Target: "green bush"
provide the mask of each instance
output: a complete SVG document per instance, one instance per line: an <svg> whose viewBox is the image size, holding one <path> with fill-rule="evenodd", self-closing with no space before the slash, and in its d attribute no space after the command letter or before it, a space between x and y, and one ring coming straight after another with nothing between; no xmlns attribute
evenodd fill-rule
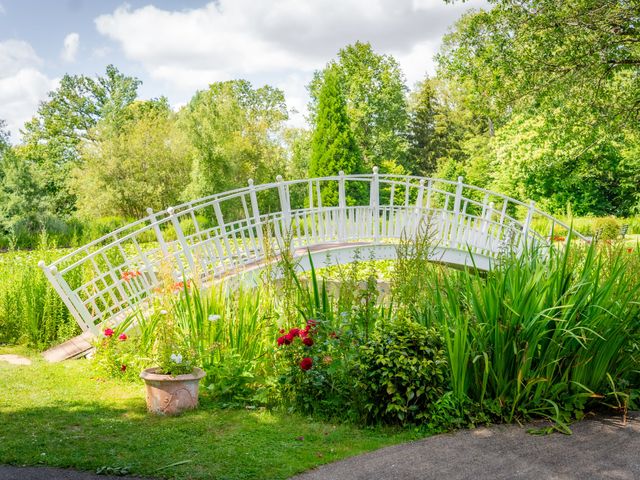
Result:
<svg viewBox="0 0 640 480"><path fill-rule="evenodd" d="M409 320L400 320L381 324L376 329L370 341L360 348L358 392L364 399L364 413L368 422L383 422L393 424L407 424L420 422L428 418L431 406L444 394L447 381L447 365L443 341L435 328L428 328Z"/></svg>
<svg viewBox="0 0 640 480"><path fill-rule="evenodd" d="M613 217L601 217L595 219L593 225L594 234L599 234L599 237L604 240L612 240L617 238L620 233L621 225L617 219Z"/></svg>

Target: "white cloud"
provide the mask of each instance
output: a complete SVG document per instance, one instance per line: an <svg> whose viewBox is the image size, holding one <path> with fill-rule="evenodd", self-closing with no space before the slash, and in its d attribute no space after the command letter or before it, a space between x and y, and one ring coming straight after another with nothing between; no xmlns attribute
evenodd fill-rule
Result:
<svg viewBox="0 0 640 480"><path fill-rule="evenodd" d="M73 32L69 34L64 38L63 49L60 55L62 60L66 62L75 62L76 58L79 47L79 42L80 38L78 33Z"/></svg>
<svg viewBox="0 0 640 480"><path fill-rule="evenodd" d="M280 76L290 99L301 105L306 103L306 92L301 101L295 75L302 81L308 79L310 72L323 66L345 45L359 40L371 42L376 51L395 54L412 84L433 68L432 57L445 30L469 7L486 5L486 0L476 0L463 4L448 5L441 0L321 0L310 2L295 0L217 0L197 9L169 11L151 5L135 9L127 5L119 7L112 13L99 16L95 21L98 32L119 43L127 59L141 63L152 79L162 81L171 88L186 95L215 81L241 77Z"/></svg>
<svg viewBox="0 0 640 480"><path fill-rule="evenodd" d="M46 98L47 92L56 87L57 81L48 77L39 70L42 61L28 42L13 39L0 42L0 119L7 120L7 125L12 135L12 140L17 142L17 135L24 122L31 118L35 112L40 101Z"/></svg>
<svg viewBox="0 0 640 480"><path fill-rule="evenodd" d="M4 15L6 12L6 10L2 3L0 3L0 15Z"/></svg>

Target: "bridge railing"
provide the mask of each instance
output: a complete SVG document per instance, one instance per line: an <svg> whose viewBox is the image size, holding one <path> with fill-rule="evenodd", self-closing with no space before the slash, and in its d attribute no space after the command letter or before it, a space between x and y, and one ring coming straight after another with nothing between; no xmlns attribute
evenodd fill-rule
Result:
<svg viewBox="0 0 640 480"><path fill-rule="evenodd" d="M204 282L237 272L264 261L267 254L277 255L284 244L296 249L322 244L342 244L354 242L389 243L413 231L422 219L429 219L439 248L465 250L494 259L507 247L521 250L528 241L531 245L550 244L559 231L566 232L570 227L540 210L531 202L527 204L500 194L455 181L408 176L382 175L375 168L372 174L345 175L285 181L279 176L276 183L255 185L250 180L248 186L186 203L158 212L149 209L147 216L98 239L48 265L39 263L45 274L83 329L97 331L101 323L136 307L155 293L167 264L176 283L188 278ZM537 231L534 226L544 224L548 233Z"/></svg>

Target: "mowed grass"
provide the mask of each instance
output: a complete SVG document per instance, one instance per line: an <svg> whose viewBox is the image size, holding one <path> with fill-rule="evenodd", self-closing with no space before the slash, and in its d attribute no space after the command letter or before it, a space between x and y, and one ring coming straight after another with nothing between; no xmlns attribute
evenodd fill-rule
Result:
<svg viewBox="0 0 640 480"><path fill-rule="evenodd" d="M414 432L385 429L360 429L347 425L324 423L285 412L261 410L218 409L204 395L200 409L174 418L155 417L147 414L144 401L144 388L142 384L99 379L93 376L88 360L67 361L59 364L48 364L24 349L4 347L0 352L25 354L33 360L32 366L16 366L0 361L0 464L29 465L45 465L95 471L101 467L127 468L130 474L155 477L190 479L283 479L318 465L414 438Z"/></svg>

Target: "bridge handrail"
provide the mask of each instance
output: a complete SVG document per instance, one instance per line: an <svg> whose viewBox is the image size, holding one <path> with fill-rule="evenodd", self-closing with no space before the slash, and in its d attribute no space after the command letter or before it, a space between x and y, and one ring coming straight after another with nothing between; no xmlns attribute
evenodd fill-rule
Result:
<svg viewBox="0 0 640 480"><path fill-rule="evenodd" d="M148 208L148 215L121 227L65 255L49 264L39 263L45 274L83 328L92 328L92 322L140 299L156 280L154 268L163 257L169 257L179 264L183 274L195 272L196 262L191 254L201 248L207 248L209 275L227 267L240 248L258 262L264 254L262 227L269 224L278 236L295 221L298 234L297 245L314 241L334 242L364 240L357 235L363 235L375 242L397 238L399 230L421 216L438 214L443 222L442 238L448 246L459 248L469 233L484 235L491 246L487 251L487 255L497 255L497 244L503 241L507 231L517 231L517 240L551 244L556 226L570 232L570 226L541 210L532 202L526 203L496 192L463 183L463 177L453 180L404 175L380 174L375 167L373 173L343 174L314 178L286 180L278 176L275 182L257 185L250 180L246 186L183 203L157 212ZM143 263L151 278L145 278L143 287L133 299L120 278L126 268ZM369 200L357 205L347 205L347 182L367 184ZM67 276L84 267L91 269L91 279L74 288L70 286ZM545 218L552 229L547 237L530 227L534 218ZM325 201L323 188L332 183L337 191L337 203ZM192 220L194 232L184 232L180 221ZM522 209L526 217L519 221L513 213L514 209ZM158 240L158 247L148 249L145 244L150 239ZM260 211L265 201L275 209L266 213ZM304 187L300 195L292 196L291 192L300 186ZM204 215L212 225L202 224L199 215ZM574 237L589 241L583 236L574 231ZM127 245L136 250L133 254L126 252ZM261 192L274 192L266 197L260 197ZM292 199L296 202L304 201L302 205L291 205ZM475 231L481 223L483 231ZM362 227L356 222L365 222Z"/></svg>

